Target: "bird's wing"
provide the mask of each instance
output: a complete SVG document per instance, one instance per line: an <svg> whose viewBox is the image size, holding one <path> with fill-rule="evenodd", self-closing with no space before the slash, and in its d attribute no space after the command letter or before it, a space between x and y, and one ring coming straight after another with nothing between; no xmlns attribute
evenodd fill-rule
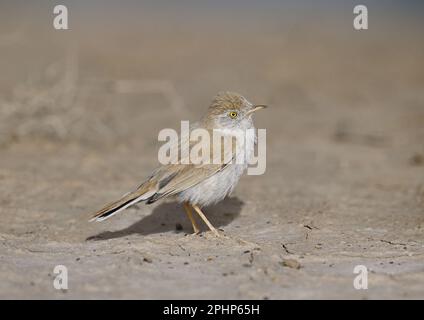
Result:
<svg viewBox="0 0 424 320"><path fill-rule="evenodd" d="M236 147L221 142L221 152L213 152L211 143L210 160L210 164L193 164L190 159L183 159L175 164L170 164L160 167L154 171L146 181L142 183L139 187L123 196L118 200L111 203L95 213L91 220L102 221L112 216L134 204L141 201L147 201L147 203L152 203L163 197L173 195L183 191L197 184L227 167L234 159ZM194 143L190 141L190 150ZM182 164L185 161L190 164ZM180 143L177 148L180 149Z"/></svg>
<svg viewBox="0 0 424 320"><path fill-rule="evenodd" d="M225 168L226 164L220 165L211 164L209 165L198 166L188 165L175 165L171 166L166 169L168 174L167 178L161 180L162 182L166 182L155 194L148 199L147 203L152 203L163 197L173 195L183 191L197 184Z"/></svg>
<svg viewBox="0 0 424 320"><path fill-rule="evenodd" d="M211 143L210 150L210 159L209 163L203 164L171 164L160 167L155 171L147 182L151 183L156 180L157 182L158 189L154 195L150 197L147 203L152 203L163 197L173 195L183 191L201 182L226 168L235 158L236 149L234 145L226 145L222 141L220 152L213 152Z"/></svg>

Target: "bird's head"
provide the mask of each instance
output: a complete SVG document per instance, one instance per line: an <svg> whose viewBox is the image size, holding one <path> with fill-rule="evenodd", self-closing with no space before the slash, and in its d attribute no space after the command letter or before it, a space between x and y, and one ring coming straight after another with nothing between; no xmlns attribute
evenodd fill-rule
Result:
<svg viewBox="0 0 424 320"><path fill-rule="evenodd" d="M204 121L213 126L213 127L235 129L247 129L253 126L252 117L253 113L266 107L265 105L254 105L241 95L233 92L221 92L216 95L211 104L205 117Z"/></svg>

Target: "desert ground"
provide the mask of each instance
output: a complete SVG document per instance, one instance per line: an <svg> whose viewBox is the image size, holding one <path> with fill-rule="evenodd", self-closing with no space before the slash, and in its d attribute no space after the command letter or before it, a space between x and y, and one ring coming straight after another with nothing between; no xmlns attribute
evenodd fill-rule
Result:
<svg viewBox="0 0 424 320"><path fill-rule="evenodd" d="M0 22L0 299L396 299L424 299L424 47L421 22L401 13L374 10L369 31L354 31L350 6L331 11L300 8L216 8L184 10L178 7L146 8L86 9L82 3L70 7L70 30L54 31L50 6L2 5ZM181 120L198 120L214 96L220 90L238 91L253 102L271 106L255 116L255 126L267 130L267 165L265 175L243 177L232 195L218 205L205 209L206 214L223 235L216 239L203 223L201 235L192 235L191 225L181 206L171 199L149 205L139 204L102 223L88 223L91 213L138 185L157 165L158 133L162 128L179 128ZM368 270L368 290L355 290L353 268L363 264ZM68 271L68 290L57 290L53 285L56 265L65 265Z"/></svg>

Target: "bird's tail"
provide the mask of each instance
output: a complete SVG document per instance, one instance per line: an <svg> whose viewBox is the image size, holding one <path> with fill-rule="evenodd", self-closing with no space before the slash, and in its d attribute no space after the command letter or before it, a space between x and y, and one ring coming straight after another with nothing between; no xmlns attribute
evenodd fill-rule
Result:
<svg viewBox="0 0 424 320"><path fill-rule="evenodd" d="M107 219L127 208L139 202L147 199L154 195L155 191L149 191L142 188L138 188L137 190L128 193L123 196L118 200L108 204L100 210L95 213L89 221L102 221Z"/></svg>

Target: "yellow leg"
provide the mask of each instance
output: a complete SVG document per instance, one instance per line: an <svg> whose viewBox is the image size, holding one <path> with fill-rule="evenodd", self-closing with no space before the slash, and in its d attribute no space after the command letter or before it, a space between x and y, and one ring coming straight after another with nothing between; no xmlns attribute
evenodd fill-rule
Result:
<svg viewBox="0 0 424 320"><path fill-rule="evenodd" d="M200 229L199 229L195 220L192 214L192 212L190 206L187 202L184 202L184 208L192 224L194 233L196 233L196 234L200 232Z"/></svg>
<svg viewBox="0 0 424 320"><path fill-rule="evenodd" d="M213 226L206 217L201 210L197 205L192 205L192 206L194 209L199 215L202 219L207 225L212 232L217 236L220 236L216 228L214 227Z"/></svg>

